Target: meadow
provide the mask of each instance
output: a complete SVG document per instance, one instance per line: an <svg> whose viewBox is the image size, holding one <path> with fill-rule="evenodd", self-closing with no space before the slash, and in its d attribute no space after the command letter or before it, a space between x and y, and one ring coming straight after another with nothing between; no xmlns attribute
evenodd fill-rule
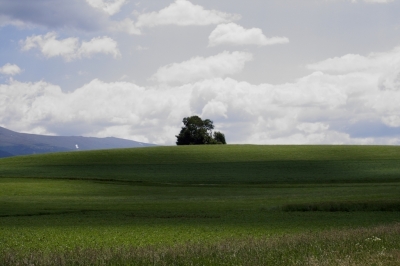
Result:
<svg viewBox="0 0 400 266"><path fill-rule="evenodd" d="M0 265L396 265L400 263L400 147L390 146L287 146L217 145L202 146L158 147L62 153L5 158L0 160Z"/></svg>

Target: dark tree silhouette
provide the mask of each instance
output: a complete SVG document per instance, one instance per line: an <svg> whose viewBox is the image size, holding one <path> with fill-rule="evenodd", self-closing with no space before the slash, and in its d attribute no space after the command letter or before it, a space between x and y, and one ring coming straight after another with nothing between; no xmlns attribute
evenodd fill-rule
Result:
<svg viewBox="0 0 400 266"><path fill-rule="evenodd" d="M183 122L184 126L176 137L177 137L176 145L190 145L213 144L226 144L225 137L221 132L214 132L214 136L212 131L214 128L213 121L207 119L203 120L198 116L185 117L182 122Z"/></svg>
<svg viewBox="0 0 400 266"><path fill-rule="evenodd" d="M212 135L214 135L214 139L217 143L218 144L226 144L225 135L222 133L218 131L217 131Z"/></svg>

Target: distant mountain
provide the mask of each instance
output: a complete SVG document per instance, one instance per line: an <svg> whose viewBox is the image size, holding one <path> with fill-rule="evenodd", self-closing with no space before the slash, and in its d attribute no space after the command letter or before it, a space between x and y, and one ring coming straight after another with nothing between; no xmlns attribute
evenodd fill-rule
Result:
<svg viewBox="0 0 400 266"><path fill-rule="evenodd" d="M138 147L155 146L152 144L144 143L135 141L111 137L103 138L86 137L76 136L49 136L32 134L20 133L16 132L0 127L0 158L21 155L39 154L44 153L69 151L82 150L115 149L113 148L134 148Z"/></svg>
<svg viewBox="0 0 400 266"><path fill-rule="evenodd" d="M0 150L0 158L14 156L12 154L4 151Z"/></svg>

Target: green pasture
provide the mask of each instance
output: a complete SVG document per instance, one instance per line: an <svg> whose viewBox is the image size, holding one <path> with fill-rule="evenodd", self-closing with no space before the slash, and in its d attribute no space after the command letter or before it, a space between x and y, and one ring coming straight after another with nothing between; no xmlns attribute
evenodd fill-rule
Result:
<svg viewBox="0 0 400 266"><path fill-rule="evenodd" d="M331 183L400 182L399 170L400 148L393 146L263 146L241 145L211 145L209 146L190 146L164 147L61 153L4 159L0 161L0 176L5 177L62 178L77 179L94 179L122 181L151 184L157 183L190 184L278 184Z"/></svg>
<svg viewBox="0 0 400 266"><path fill-rule="evenodd" d="M78 250L101 250L139 248L170 248L184 246L208 247L230 241L241 243L248 238L258 241L305 234L321 234L334 230L345 231L397 225L400 221L400 147L390 146L284 146L216 145L211 146L161 147L62 153L7 158L0 160L0 265L7 253L17 257L41 252L66 254ZM396 233L391 235L389 248L400 250L400 235ZM365 232L365 239L372 236Z"/></svg>

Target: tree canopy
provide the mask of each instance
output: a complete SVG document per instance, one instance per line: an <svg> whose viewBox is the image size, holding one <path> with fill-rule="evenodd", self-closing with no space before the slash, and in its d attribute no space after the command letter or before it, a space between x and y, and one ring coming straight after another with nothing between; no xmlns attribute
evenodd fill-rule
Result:
<svg viewBox="0 0 400 266"><path fill-rule="evenodd" d="M191 145L214 144L226 144L225 135L218 131L213 132L214 127L213 122L209 119L202 120L199 116L192 116L190 117L185 117L182 122L183 122L184 126L176 137L177 137L176 145Z"/></svg>

